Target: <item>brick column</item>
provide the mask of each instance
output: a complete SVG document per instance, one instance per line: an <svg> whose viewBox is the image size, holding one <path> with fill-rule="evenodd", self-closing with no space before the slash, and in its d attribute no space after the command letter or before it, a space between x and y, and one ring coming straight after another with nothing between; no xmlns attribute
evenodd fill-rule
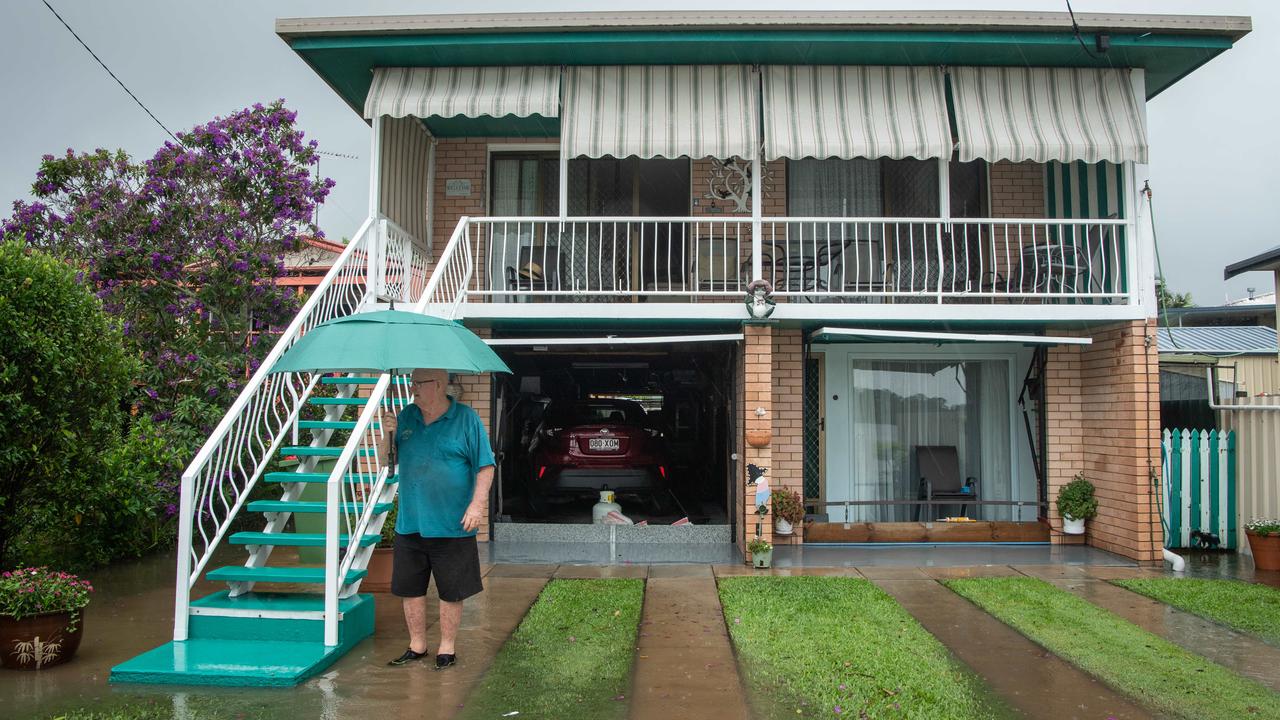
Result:
<svg viewBox="0 0 1280 720"><path fill-rule="evenodd" d="M756 536L757 517L754 502L754 485L748 484L746 468L749 463L770 468L769 475L772 483L773 467L772 445L777 439L772 437L774 426L772 378L772 357L773 329L772 324L744 324L744 342L739 385L742 389L741 420L743 431L741 474L737 480L742 491L740 500L742 530L739 535L744 558L749 561L750 557L746 550L746 543ZM754 432L762 432L771 435L770 444L762 448L754 448L744 439ZM761 524L759 535L772 543L772 516L766 516ZM757 408L763 408L764 415L757 414Z"/></svg>
<svg viewBox="0 0 1280 720"><path fill-rule="evenodd" d="M771 445L772 463L769 477L773 488L785 488L803 496L803 342L801 329L778 329L773 330L771 367L772 373L773 440ZM803 523L796 523L793 536L776 536L777 544L800 544L803 540Z"/></svg>
<svg viewBox="0 0 1280 720"><path fill-rule="evenodd" d="M1080 471L1095 485L1099 515L1088 523L1085 543L1146 563L1159 562L1163 536L1151 474L1160 472L1158 358L1152 337L1155 331L1154 321L1134 321L1104 326L1088 333L1094 339L1091 346L1052 349L1047 373L1046 406L1049 440L1048 445L1050 518L1057 540L1062 526L1054 504L1059 488Z"/></svg>
<svg viewBox="0 0 1280 720"><path fill-rule="evenodd" d="M492 438L491 416L492 412L492 389L490 373L469 375L463 374L456 376L456 386L461 393L457 400L470 406L479 416L489 437ZM484 520L477 537L479 541L484 542L490 539L489 532L490 508L486 498L484 510ZM491 328L470 328L479 338L492 338Z"/></svg>

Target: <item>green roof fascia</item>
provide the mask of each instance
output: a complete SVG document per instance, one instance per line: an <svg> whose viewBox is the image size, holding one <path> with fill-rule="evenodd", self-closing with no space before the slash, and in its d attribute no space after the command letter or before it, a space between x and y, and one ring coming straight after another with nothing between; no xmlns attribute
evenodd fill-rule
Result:
<svg viewBox="0 0 1280 720"><path fill-rule="evenodd" d="M433 136L442 138L453 137L551 138L558 138L560 134L560 125L559 118L546 118L539 115L524 117L510 115L499 118L484 116L475 118L460 116L445 118L433 116L422 121Z"/></svg>
<svg viewBox="0 0 1280 720"><path fill-rule="evenodd" d="M1073 33L1009 32L812 31L747 31L635 32L620 31L326 36L294 38L289 44L354 110L361 111L375 67L539 65L694 64L828 64L1137 67L1146 69L1148 100L1233 45L1228 37L1207 35L1125 34L1110 36L1110 51L1090 58ZM1082 35L1086 45L1092 46L1095 34Z"/></svg>

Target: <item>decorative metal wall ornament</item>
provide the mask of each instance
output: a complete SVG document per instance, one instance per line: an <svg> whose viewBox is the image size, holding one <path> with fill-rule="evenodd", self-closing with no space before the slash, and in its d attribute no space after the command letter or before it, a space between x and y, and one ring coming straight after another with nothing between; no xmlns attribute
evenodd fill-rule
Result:
<svg viewBox="0 0 1280 720"><path fill-rule="evenodd" d="M775 309L777 303L772 299L773 287L766 279L757 279L747 285L747 294L745 303L750 314L753 319L764 319L769 317Z"/></svg>
<svg viewBox="0 0 1280 720"><path fill-rule="evenodd" d="M734 204L732 212L745 213L751 211L750 205L752 186L752 166L750 162L736 157L725 159L712 158L712 170L707 180L708 192L702 197L713 200L731 200ZM762 189L765 194L772 193L772 174L766 167L762 183Z"/></svg>

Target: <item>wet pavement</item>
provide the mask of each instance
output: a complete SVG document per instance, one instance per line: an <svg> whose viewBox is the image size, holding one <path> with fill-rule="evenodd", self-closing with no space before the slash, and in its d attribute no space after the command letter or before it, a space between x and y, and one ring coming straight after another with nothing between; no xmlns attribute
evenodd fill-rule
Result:
<svg viewBox="0 0 1280 720"><path fill-rule="evenodd" d="M171 639L174 559L169 554L92 573L97 591L85 617L86 638L74 662L41 672L0 672L0 717L45 718L76 707L104 708L138 697L174 707L217 708L217 716L336 718L451 718L466 702L467 696L550 578L637 577L648 581L630 708L631 718L690 716L736 718L750 715L715 590L715 577L734 575L827 575L865 577L886 590L1023 716L1039 718L1143 718L1148 713L942 587L938 579L1022 575L1043 578L1178 644L1280 690L1280 649L1106 583L1113 578L1171 576L1163 569L1138 567L1104 554L1072 555L1072 562L1056 562L1042 550L1000 554L1009 563L956 563L965 553L944 553L936 563L918 566L889 563L890 554L871 555L876 561L853 565L869 556L859 549L846 560L822 547L823 553L792 554L790 561L770 570L755 570L732 559L722 564L632 564L577 565L546 563L484 565L486 592L468 601L459 646L459 666L437 673L428 666L388 668L384 662L400 654L407 642L398 598L377 595L377 632L321 675L293 689L212 688L107 684L109 667ZM1230 577L1280 586L1280 573L1255 573L1249 560L1223 554L1191 557L1190 577ZM431 648L437 642L435 599L429 606ZM221 587L202 583L192 594L197 597ZM225 559L238 563L244 555L232 551Z"/></svg>

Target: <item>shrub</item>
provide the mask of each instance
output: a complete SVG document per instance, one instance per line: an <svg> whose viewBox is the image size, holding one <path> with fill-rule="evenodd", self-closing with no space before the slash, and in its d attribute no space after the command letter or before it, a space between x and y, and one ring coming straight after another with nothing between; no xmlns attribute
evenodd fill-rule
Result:
<svg viewBox="0 0 1280 720"><path fill-rule="evenodd" d="M804 518L804 507L801 497L797 492L781 487L772 494L773 514L777 517L796 525L802 522Z"/></svg>
<svg viewBox="0 0 1280 720"><path fill-rule="evenodd" d="M1057 509L1062 516L1080 520L1092 519L1097 515L1098 503L1094 495L1094 485L1085 478L1082 473L1078 473L1073 480L1061 488L1057 500Z"/></svg>
<svg viewBox="0 0 1280 720"><path fill-rule="evenodd" d="M125 350L119 330L103 311L99 299L79 284L76 271L61 261L12 241L0 242L0 415L5 421L0 424L0 566L13 563L16 552L37 548L45 535L73 537L98 499L97 485L106 477L104 460L116 449L127 415L123 407L137 363Z"/></svg>

